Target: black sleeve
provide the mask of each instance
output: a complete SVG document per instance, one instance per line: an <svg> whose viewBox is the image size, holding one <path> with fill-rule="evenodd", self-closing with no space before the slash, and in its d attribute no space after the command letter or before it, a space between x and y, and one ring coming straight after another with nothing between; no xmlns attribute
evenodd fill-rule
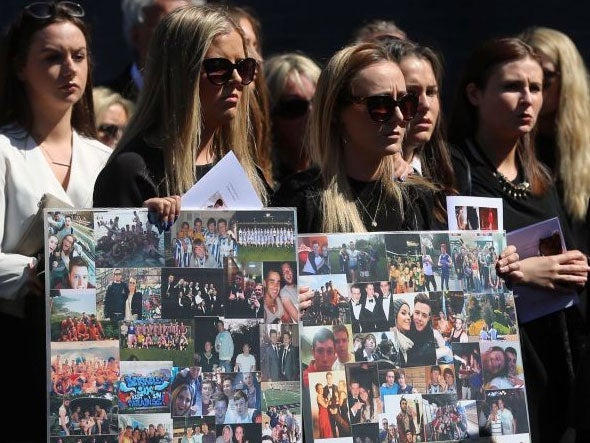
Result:
<svg viewBox="0 0 590 443"><path fill-rule="evenodd" d="M298 233L315 233L322 232L322 219L320 207L319 177L317 169L311 169L295 175L281 183L271 199L270 206L277 207L295 207L297 210L297 219Z"/></svg>
<svg viewBox="0 0 590 443"><path fill-rule="evenodd" d="M457 188L459 195L469 196L472 194L471 169L469 161L461 147L457 146L450 146L451 154L451 158L453 166Z"/></svg>
<svg viewBox="0 0 590 443"><path fill-rule="evenodd" d="M141 207L144 201L150 198L158 196L158 192L157 187L149 176L146 164L144 158L136 152L122 152L111 159L100 173L95 183L93 198L93 207Z"/></svg>

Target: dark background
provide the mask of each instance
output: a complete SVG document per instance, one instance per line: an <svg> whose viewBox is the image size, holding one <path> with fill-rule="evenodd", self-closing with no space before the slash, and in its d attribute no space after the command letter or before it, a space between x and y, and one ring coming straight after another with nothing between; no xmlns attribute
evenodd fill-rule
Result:
<svg viewBox="0 0 590 443"><path fill-rule="evenodd" d="M446 71L443 87L443 102L447 109L454 92L454 86L465 58L478 43L489 37L514 34L529 26L535 25L553 27L570 36L586 60L590 52L590 27L588 23L588 6L584 7L583 2L538 0L473 0L426 0L410 2L387 0L344 1L324 0L242 0L228 3L250 6L256 11L262 23L263 35L263 55L268 56L280 52L299 50L313 58L321 65L338 49L349 42L353 31L369 19L380 18L394 20L413 40L430 45L441 52L445 61ZM120 0L77 0L85 7L87 20L91 25L93 39L92 46L95 64L94 79L95 86L117 75L130 60L130 53L123 35L121 21ZM21 0L0 0L0 25L4 28L15 16L22 6L32 2Z"/></svg>

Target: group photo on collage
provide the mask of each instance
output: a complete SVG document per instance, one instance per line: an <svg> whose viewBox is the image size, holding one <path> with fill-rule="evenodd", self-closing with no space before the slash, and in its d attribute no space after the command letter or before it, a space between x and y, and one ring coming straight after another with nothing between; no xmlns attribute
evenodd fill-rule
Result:
<svg viewBox="0 0 590 443"><path fill-rule="evenodd" d="M8 442L91 443L293 443L301 442L388 443L477 440L494 442L573 443L590 441L589 374L587 303L590 203L590 79L583 55L570 35L557 27L523 25L511 33L473 42L462 57L452 99L443 109L443 93L450 70L440 49L410 26L399 27L391 14L361 22L326 58L315 58L298 48L265 52L273 24L262 20L263 11L239 2L195 0L121 0L117 18L132 58L117 76L95 83L98 62L92 49L103 36L90 1L28 1L7 9L0 47L0 321L10 373L5 388L10 405L3 439ZM183 208L182 197L231 151L236 156L262 207ZM536 250L532 257L509 242L510 233L556 218L563 244ZM467 196L500 200L500 209L463 204L447 211L447 198ZM542 303L568 296L575 301L553 310Z"/></svg>

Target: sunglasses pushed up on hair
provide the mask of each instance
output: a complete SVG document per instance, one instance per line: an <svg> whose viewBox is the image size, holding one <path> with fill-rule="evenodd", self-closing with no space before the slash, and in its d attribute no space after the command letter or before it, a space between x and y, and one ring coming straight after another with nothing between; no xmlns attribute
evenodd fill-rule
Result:
<svg viewBox="0 0 590 443"><path fill-rule="evenodd" d="M252 82L255 76L258 63L254 58L245 58L234 63L225 58L211 58L203 60L203 67L209 81L216 85L223 85L230 81L234 70L237 71L241 79L241 84L246 85Z"/></svg>
<svg viewBox="0 0 590 443"><path fill-rule="evenodd" d="M23 7L26 14L36 19L43 20L55 17L58 9L58 7L68 14L73 17L81 18L85 16L85 12L82 6L77 3L69 1L61 1L57 2L34 2Z"/></svg>
<svg viewBox="0 0 590 443"><path fill-rule="evenodd" d="M413 94L409 93L397 99L395 99L392 95L386 94L363 97L352 97L351 102L355 104L365 104L370 117L374 121L378 123L385 123L392 119L395 113L396 108L399 108L403 117L404 121L409 121L414 118L418 110L419 98Z"/></svg>

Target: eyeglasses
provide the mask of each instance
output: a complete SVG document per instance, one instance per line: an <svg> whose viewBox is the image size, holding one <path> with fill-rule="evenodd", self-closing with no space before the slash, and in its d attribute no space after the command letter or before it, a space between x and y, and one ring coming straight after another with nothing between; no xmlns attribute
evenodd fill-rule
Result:
<svg viewBox="0 0 590 443"><path fill-rule="evenodd" d="M272 112L274 116L282 118L291 119L299 118L307 114L310 108L311 101L306 99L298 98L290 98L292 99L280 100L274 108Z"/></svg>
<svg viewBox="0 0 590 443"><path fill-rule="evenodd" d="M417 95L411 94L407 94L398 99L388 94L360 97L352 97L350 102L357 104L364 103L372 120L378 123L384 123L390 120L393 116L395 112L395 108L399 108L405 121L413 119L417 112L419 100Z"/></svg>
<svg viewBox="0 0 590 443"><path fill-rule="evenodd" d="M121 134L125 127L116 125L114 124L103 124L98 126L97 130L112 138L114 138Z"/></svg>
<svg viewBox="0 0 590 443"><path fill-rule="evenodd" d="M544 69L543 72L543 81L542 85L544 90L548 89L551 85L554 79L560 75L560 73L558 70L552 71Z"/></svg>
<svg viewBox="0 0 590 443"><path fill-rule="evenodd" d="M256 60L252 58L245 58L235 63L225 58L211 58L203 60L203 67L210 82L216 85L221 85L225 84L231 79L234 69L236 70L241 78L241 84L246 85L252 82L254 78L258 64Z"/></svg>
<svg viewBox="0 0 590 443"><path fill-rule="evenodd" d="M55 17L59 6L67 14L73 17L81 18L85 16L85 12L81 5L77 3L68 1L61 1L59 2L34 2L24 7L24 11L30 16L36 19L43 20Z"/></svg>

